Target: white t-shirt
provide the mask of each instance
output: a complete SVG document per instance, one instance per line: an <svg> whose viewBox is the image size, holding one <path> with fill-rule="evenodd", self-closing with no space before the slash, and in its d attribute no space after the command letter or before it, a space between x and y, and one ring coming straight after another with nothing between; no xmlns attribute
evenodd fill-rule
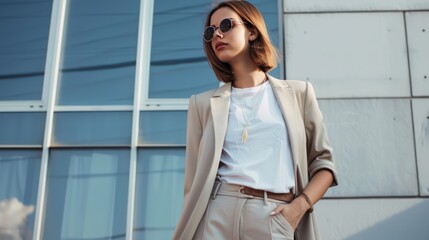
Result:
<svg viewBox="0 0 429 240"><path fill-rule="evenodd" d="M267 80L266 82L258 86L244 89L236 88L232 88L227 131L221 157L221 164L218 170L222 182L236 184L273 192L282 193L286 193L295 187L295 180L292 155L287 128L285 122L271 86ZM243 143L242 138L243 131L246 125L246 118L248 125L247 129L248 133L247 142Z"/></svg>

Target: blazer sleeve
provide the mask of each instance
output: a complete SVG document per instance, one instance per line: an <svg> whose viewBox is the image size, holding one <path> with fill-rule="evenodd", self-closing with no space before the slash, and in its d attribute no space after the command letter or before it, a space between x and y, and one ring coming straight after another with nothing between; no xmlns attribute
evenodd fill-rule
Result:
<svg viewBox="0 0 429 240"><path fill-rule="evenodd" d="M202 135L202 126L198 110L196 95L192 95L189 100L189 103L187 117L187 123L186 146L186 159L185 168L184 191L184 204L186 204L189 192L192 186L195 175L197 163L199 149L199 145Z"/></svg>
<svg viewBox="0 0 429 240"><path fill-rule="evenodd" d="M338 185L337 174L335 163L333 161L333 151L330 143L328 137L324 122L323 121L323 116L320 110L312 84L307 82L307 86L304 107L304 121L307 139L307 149L308 167L309 177L312 178L316 173L318 171L322 169L326 169L331 171L334 179L332 186Z"/></svg>

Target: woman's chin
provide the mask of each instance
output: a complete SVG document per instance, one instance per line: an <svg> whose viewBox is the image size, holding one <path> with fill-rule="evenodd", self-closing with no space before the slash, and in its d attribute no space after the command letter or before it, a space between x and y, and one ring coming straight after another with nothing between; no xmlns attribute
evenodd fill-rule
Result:
<svg viewBox="0 0 429 240"><path fill-rule="evenodd" d="M216 55L219 60L220 61L224 63L230 63L232 59L231 58L230 56L222 53L220 53Z"/></svg>

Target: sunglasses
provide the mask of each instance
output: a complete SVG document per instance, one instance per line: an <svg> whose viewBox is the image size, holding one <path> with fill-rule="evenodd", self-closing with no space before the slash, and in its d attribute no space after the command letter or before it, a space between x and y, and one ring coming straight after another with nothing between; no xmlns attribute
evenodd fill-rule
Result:
<svg viewBox="0 0 429 240"><path fill-rule="evenodd" d="M214 38L214 35L217 29L219 29L223 35L229 32L233 27L233 22L236 22L246 24L246 23L236 20L235 20L232 18L224 18L220 23L218 27L210 26L206 27L202 35L203 35L203 37L204 41L209 42Z"/></svg>

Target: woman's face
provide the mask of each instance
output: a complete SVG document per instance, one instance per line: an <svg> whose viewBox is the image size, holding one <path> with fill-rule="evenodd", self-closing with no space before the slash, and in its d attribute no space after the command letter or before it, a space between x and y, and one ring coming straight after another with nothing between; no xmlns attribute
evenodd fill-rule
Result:
<svg viewBox="0 0 429 240"><path fill-rule="evenodd" d="M211 46L215 54L220 61L227 63L231 63L245 57L249 58L249 40L251 37L251 33L244 24L242 20L238 14L229 7L222 7L213 13L210 19L210 25L213 26L218 27L221 21L226 18L233 18L233 28L228 32L224 35L218 28L215 32L214 37L211 42Z"/></svg>

